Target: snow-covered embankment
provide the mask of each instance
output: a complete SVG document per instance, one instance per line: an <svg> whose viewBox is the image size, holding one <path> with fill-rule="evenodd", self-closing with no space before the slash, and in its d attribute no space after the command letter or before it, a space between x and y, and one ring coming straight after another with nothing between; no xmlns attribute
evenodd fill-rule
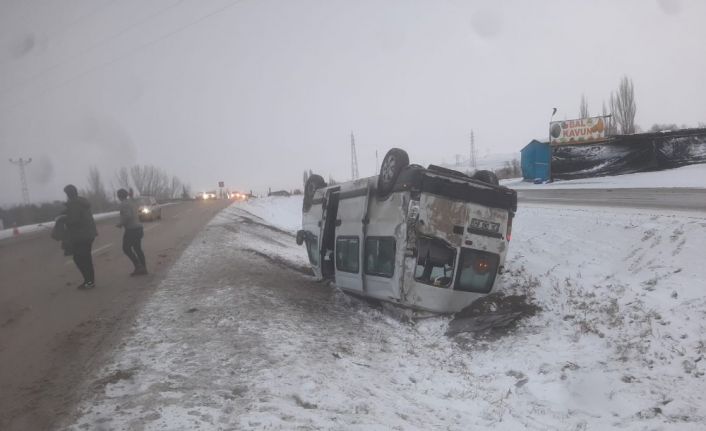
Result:
<svg viewBox="0 0 706 431"><path fill-rule="evenodd" d="M500 278L501 291L526 294L543 310L506 336L491 340L466 335L444 336L449 319L442 316L407 325L342 295L324 296L322 287L293 275L278 286L264 280L275 275L245 271L258 266L250 250L302 263L307 257L290 235L260 226L268 222L291 233L300 221L298 198L272 198L237 204L224 211L186 251L143 312L130 335L95 380L98 389L82 407L76 427L108 424L112 430L139 427L181 429L294 429L522 429L703 429L706 413L704 398L706 341L703 245L706 241L706 217L652 215L647 211L521 207L516 219L506 273ZM260 229L246 230L242 222Z"/></svg>

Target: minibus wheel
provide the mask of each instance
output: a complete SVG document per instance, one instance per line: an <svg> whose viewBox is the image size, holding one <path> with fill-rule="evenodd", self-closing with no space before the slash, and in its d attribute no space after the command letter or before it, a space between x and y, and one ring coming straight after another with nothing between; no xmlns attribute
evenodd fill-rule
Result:
<svg viewBox="0 0 706 431"><path fill-rule="evenodd" d="M379 197L385 197L391 193L393 188L400 173L403 169L409 165L409 159L408 154L404 150L397 148L392 148L386 154L382 162L378 178L377 191Z"/></svg>
<svg viewBox="0 0 706 431"><path fill-rule="evenodd" d="M473 174L472 178L489 184L495 185L499 185L499 181L495 173L491 171L487 170L479 170Z"/></svg>
<svg viewBox="0 0 706 431"><path fill-rule="evenodd" d="M327 187L323 178L318 175L314 174L309 177L305 185L303 204L303 211L307 211L311 208L314 194L319 188Z"/></svg>

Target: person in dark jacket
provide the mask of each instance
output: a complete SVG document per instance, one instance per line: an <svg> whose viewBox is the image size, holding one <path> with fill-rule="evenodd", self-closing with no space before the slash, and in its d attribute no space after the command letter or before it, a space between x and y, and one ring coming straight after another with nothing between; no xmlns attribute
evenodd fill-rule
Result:
<svg viewBox="0 0 706 431"><path fill-rule="evenodd" d="M73 254L73 259L76 265L83 277L85 281L78 287L83 289L88 288L93 288L95 285L95 276L92 258L92 245L97 233L95 222L91 211L89 202L83 197L78 196L77 188L73 185L69 184L63 189L67 196L65 219L66 230Z"/></svg>
<svg viewBox="0 0 706 431"><path fill-rule="evenodd" d="M115 226L124 228L124 232L122 246L124 252L134 265L134 271L130 274L131 276L142 275L146 275L147 273L145 256L142 250L141 243L144 233L142 224L139 222L138 211L136 206L132 199L128 199L129 193L126 189L121 189L116 192L120 203L120 223Z"/></svg>

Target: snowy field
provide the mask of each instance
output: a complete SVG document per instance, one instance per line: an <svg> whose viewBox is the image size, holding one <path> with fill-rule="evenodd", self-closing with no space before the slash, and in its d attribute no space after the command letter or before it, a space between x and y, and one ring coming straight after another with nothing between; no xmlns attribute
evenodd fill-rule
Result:
<svg viewBox="0 0 706 431"><path fill-rule="evenodd" d="M91 377L85 401L73 417L72 430L168 430L313 429L360 430L606 430L703 430L706 426L706 359L706 270L703 247L706 242L706 216L667 216L638 211L520 206L514 227L506 271L498 287L505 294L525 294L542 310L499 338L466 334L445 336L451 317L436 317L413 323L402 322L385 311L353 299L307 277L295 269L306 263L304 249L296 246L291 233L300 221L301 198L261 198L229 207L215 218L178 260L145 307L126 338L99 373Z"/></svg>
<svg viewBox="0 0 706 431"><path fill-rule="evenodd" d="M632 174L570 180L558 180L552 183L542 184L534 184L530 182L524 182L521 178L500 181L502 185L515 189L535 189L539 190L555 188L587 189L608 188L676 188L680 187L697 188L706 188L706 164L697 164L674 169L654 172L636 173Z"/></svg>

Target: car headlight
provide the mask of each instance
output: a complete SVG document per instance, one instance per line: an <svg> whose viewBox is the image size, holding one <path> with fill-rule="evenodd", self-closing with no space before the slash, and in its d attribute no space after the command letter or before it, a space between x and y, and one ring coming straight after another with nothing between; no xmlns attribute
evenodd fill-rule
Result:
<svg viewBox="0 0 706 431"><path fill-rule="evenodd" d="M144 208L140 211L144 214L148 214L152 211L148 208Z"/></svg>

